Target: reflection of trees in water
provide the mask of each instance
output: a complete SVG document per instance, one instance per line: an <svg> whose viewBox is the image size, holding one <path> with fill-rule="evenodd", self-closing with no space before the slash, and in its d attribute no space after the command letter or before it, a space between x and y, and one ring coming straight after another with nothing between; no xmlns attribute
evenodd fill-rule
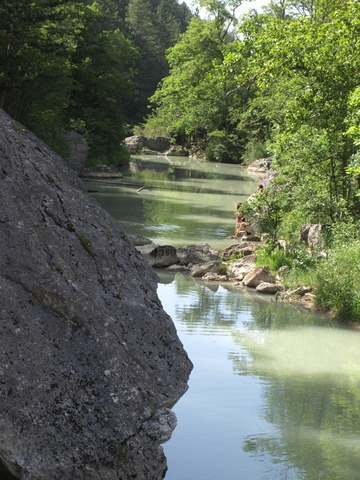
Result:
<svg viewBox="0 0 360 480"><path fill-rule="evenodd" d="M176 292L178 297L183 297L186 301L176 308L176 314L178 319L190 329L198 326L205 329L208 328L231 327L237 323L242 312L248 311L251 301L243 296L227 291L217 283L206 282L184 275L178 275L175 279L175 284Z"/></svg>
<svg viewBox="0 0 360 480"><path fill-rule="evenodd" d="M311 312L294 309L289 311L289 306L269 305L265 308L254 305L253 313L255 317L247 324L249 331L234 333L234 341L246 350L247 355L231 355L234 371L242 375L249 375L259 377L264 385L264 418L276 427L276 435L255 434L246 438L242 448L260 460L266 455L270 455L274 463L283 463L284 476L279 478L314 480L354 480L360 477L360 365L355 357L355 362L347 362L336 350L335 332L329 336L329 327L322 329L315 329L319 348L325 343L330 351L325 355L320 354L319 361L329 362L332 356L345 363L332 373L332 365L327 372L327 365L308 365L306 356L311 356L316 347L316 337L311 345L307 338L301 339L301 325L313 325L319 323L319 318ZM279 358L274 361L274 344L278 341ZM340 334L338 342L346 342L347 337ZM289 365L281 365L280 361L289 362ZM289 345L284 345L288 337ZM303 362L305 371L301 371ZM297 339L296 327L299 331ZM356 336L358 332L350 332ZM278 466L273 468L278 472ZM289 338L286 331L290 332Z"/></svg>
<svg viewBox="0 0 360 480"><path fill-rule="evenodd" d="M250 452L259 459L266 454L270 455L275 463L284 463L285 470L297 468L297 476L289 478L312 480L351 480L359 478L360 467L359 408L359 391L348 391L349 381L345 380L342 385L336 385L330 381L316 381L310 377L299 381L286 378L267 379L269 382L264 390L264 396L267 407L264 416L268 422L277 425L277 436L254 435L247 438L243 446L244 451Z"/></svg>
<svg viewBox="0 0 360 480"><path fill-rule="evenodd" d="M159 173L168 174L168 178L179 180L191 178L196 179L223 180L232 180L245 182L251 180L245 168L239 166L235 167L230 165L221 165L214 163L210 163L206 161L199 159L180 157L155 157L141 158L132 157L129 165L129 169L135 177L139 172L150 173Z"/></svg>

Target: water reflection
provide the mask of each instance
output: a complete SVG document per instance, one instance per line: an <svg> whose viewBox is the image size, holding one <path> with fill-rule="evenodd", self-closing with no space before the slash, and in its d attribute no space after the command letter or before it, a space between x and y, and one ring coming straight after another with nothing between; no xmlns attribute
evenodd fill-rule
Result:
<svg viewBox="0 0 360 480"><path fill-rule="evenodd" d="M272 296L259 295L248 289L243 290L230 284L205 283L184 275L159 272L161 279L158 292L164 308L173 319L181 339L194 365L188 391L174 408L179 421L173 437L164 447L169 467L165 480L341 480L355 480L360 478L360 333L340 327L329 318L298 307L274 302ZM96 182L94 195L107 211L120 222L128 233L147 236L155 241L180 246L204 242L220 249L230 243L226 238L233 230L235 204L252 193L256 184L241 167L204 163L182 158L152 159L134 159L131 172L120 181ZM159 185L161 189L137 191L141 185Z"/></svg>
<svg viewBox="0 0 360 480"><path fill-rule="evenodd" d="M164 445L169 467L167 480L181 480L185 478L233 480L243 478L250 480L290 479L303 480L352 480L360 478L360 333L340 326L329 317L298 307L273 301L271 296L261 296L249 290L242 290L230 285L208 284L177 273L173 282L159 285L159 294L165 308L172 316L185 347L194 363L194 371L190 380L190 389L175 408L178 418L178 426L171 441Z"/></svg>
<svg viewBox="0 0 360 480"><path fill-rule="evenodd" d="M277 426L277 436L251 435L245 439L243 448L257 458L262 457L265 453L271 455L274 461L283 461L296 465L302 474L294 478L335 480L360 478L360 348L360 341L358 333L347 329L333 328L328 323L327 328L315 326L311 314L303 317L305 321L297 324L294 320L296 315L286 322L281 314L276 316L273 325L269 328L259 330L237 331L233 332L235 343L242 346L250 356L245 358L232 356L234 370L242 375L254 375L265 381L263 390L264 406L263 415L267 422Z"/></svg>
<svg viewBox="0 0 360 480"><path fill-rule="evenodd" d="M171 244L175 246L184 246L189 244L206 242L215 247L222 248L230 243L227 238L234 230L234 212L237 202L244 200L256 189L256 183L241 166L217 164L181 157L132 157L129 170L124 172L124 179L116 180L87 182L89 188L96 191L93 195L112 216L120 222L128 233L145 236L161 244ZM145 189L138 194L137 190L143 186L160 187L149 190Z"/></svg>

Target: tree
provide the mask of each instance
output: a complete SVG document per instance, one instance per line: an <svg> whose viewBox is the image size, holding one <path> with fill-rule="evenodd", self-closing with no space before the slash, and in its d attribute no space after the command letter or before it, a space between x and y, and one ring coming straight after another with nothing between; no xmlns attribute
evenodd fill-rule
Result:
<svg viewBox="0 0 360 480"><path fill-rule="evenodd" d="M60 143L57 138L56 125L64 125L64 109L67 104L71 89L71 65L70 58L76 47L78 39L83 27L83 18L84 10L82 4L47 0L17 0L1 2L0 10L0 54L2 67L0 77L0 107L5 109L14 118L20 121L53 146Z"/></svg>
<svg viewBox="0 0 360 480"><path fill-rule="evenodd" d="M72 57L72 66L73 86L67 112L69 127L84 135L89 144L89 156L90 162L118 165L126 160L127 156L121 146L121 142L125 137L124 125L126 121L125 111L127 100L131 93L133 87L134 67L138 52L132 43L121 30L113 27L121 22L112 20L94 6L88 13L82 38Z"/></svg>
<svg viewBox="0 0 360 480"><path fill-rule="evenodd" d="M233 159L234 153L234 145L238 140L238 136L232 130L228 115L233 99L226 94L234 85L232 80L224 82L219 68L222 64L225 52L229 50L234 39L230 26L236 22L236 18L229 12L220 1L209 3L210 14L213 20L205 21L197 17L192 19L187 30L181 37L180 41L168 51L167 57L170 67L170 71L150 100L156 107L156 113L148 119L145 129L151 128L154 123L158 124L160 119L171 135L183 141L194 142L202 148L208 158L224 161Z"/></svg>
<svg viewBox="0 0 360 480"><path fill-rule="evenodd" d="M257 114L259 118L266 118L271 127L269 134L275 159L273 164L288 178L287 191L293 200L293 210L302 211L302 221L329 223L339 221L348 215L355 215L358 210L353 188L346 173L351 158L355 151L353 142L345 135L349 95L360 82L359 69L359 46L357 40L359 33L359 3L346 1L346 9L335 10L325 19L302 17L285 21L267 16L261 24L251 30L248 25L244 41L250 42L252 54L247 61L247 69L243 69L243 47L239 41L237 52L224 61L235 66L237 84L256 78L256 91L247 111Z"/></svg>

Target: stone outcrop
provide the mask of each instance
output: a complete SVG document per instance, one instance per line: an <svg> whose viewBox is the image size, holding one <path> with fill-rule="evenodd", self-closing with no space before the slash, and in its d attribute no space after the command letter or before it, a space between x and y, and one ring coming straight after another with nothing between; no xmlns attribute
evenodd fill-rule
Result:
<svg viewBox="0 0 360 480"><path fill-rule="evenodd" d="M137 246L136 248L142 255L144 259L147 263L153 267L167 267L177 263L178 259L176 249L174 246L168 245L163 245L148 244L141 246Z"/></svg>
<svg viewBox="0 0 360 480"><path fill-rule="evenodd" d="M280 172L271 167L272 161L272 157L265 158L256 160L249 165L247 169L250 174L256 174L257 178L261 178L261 183L265 189L269 186L277 175L279 175Z"/></svg>
<svg viewBox="0 0 360 480"><path fill-rule="evenodd" d="M136 136L127 137L124 141L125 146L127 150L131 153L140 153L138 152L159 154L164 153L170 150L171 144L169 138L160 136L152 137L148 137L140 135L134 135Z"/></svg>
<svg viewBox="0 0 360 480"><path fill-rule="evenodd" d="M262 293L274 294L280 291L281 291L285 290L282 284L276 283L263 282L258 285L257 284L256 290L257 292Z"/></svg>
<svg viewBox="0 0 360 480"><path fill-rule="evenodd" d="M268 158L264 158L253 161L248 167L248 171L254 173L258 173L262 174L267 172L270 169L272 161L272 157L266 157Z"/></svg>
<svg viewBox="0 0 360 480"><path fill-rule="evenodd" d="M229 264L227 271L230 276L237 280L242 281L246 274L247 274L255 269L256 258L255 254L251 254L243 257L243 258L235 262Z"/></svg>
<svg viewBox="0 0 360 480"><path fill-rule="evenodd" d="M132 154L158 155L175 156L189 156L189 152L184 146L176 145L172 145L169 138L160 136L153 137L149 137L138 135L134 136L128 137L124 140L124 145L127 150Z"/></svg>
<svg viewBox="0 0 360 480"><path fill-rule="evenodd" d="M203 263L219 260L219 254L217 250L212 248L206 243L199 244L195 244L177 249L177 255L181 264L185 265Z"/></svg>
<svg viewBox="0 0 360 480"><path fill-rule="evenodd" d="M195 277L202 277L207 274L210 273L218 273L220 269L220 262L218 261L212 261L204 263L195 265L190 269L190 276Z"/></svg>
<svg viewBox="0 0 360 480"><path fill-rule="evenodd" d="M131 242L134 246L141 246L153 244L152 240L148 239L148 238L137 235L131 235L133 236L129 236L129 238Z"/></svg>
<svg viewBox="0 0 360 480"><path fill-rule="evenodd" d="M248 273L243 280L243 282L245 286L255 288L262 283L270 283L275 284L276 280L275 276L270 273L266 268L262 266L258 266L253 270Z"/></svg>
<svg viewBox="0 0 360 480"><path fill-rule="evenodd" d="M238 255L242 255L246 256L252 254L261 247L261 244L247 242L243 242L234 244L227 247L220 252L220 256L221 260L228 261L232 257Z"/></svg>
<svg viewBox="0 0 360 480"><path fill-rule="evenodd" d="M166 464L161 442L168 438L175 423L170 408L186 390L191 365L170 318L164 311L156 293L157 276L136 250L119 224L113 219L89 196L83 183L62 159L45 144L0 110L0 410L0 480L121 480L157 480L164 477Z"/></svg>
<svg viewBox="0 0 360 480"><path fill-rule="evenodd" d="M188 247L183 247L177 250L173 247L168 245L162 246L156 245L149 239L135 235L131 240L143 257L151 266L162 267L167 267L167 270L174 272L189 272L190 276L200 278L208 282L221 282L236 281L241 282L245 286L256 289L259 293L264 293L275 294L284 290L281 280L284 268L280 269L276 278L263 267L256 267L256 256L254 253L260 246L257 241L252 243L244 241L230 246L226 248L218 255L217 251L213 249L207 244L195 244ZM222 271L222 267L220 259L227 262L231 257L240 253L244 255L241 259L227 264L227 270L225 275ZM215 258L210 261L209 258Z"/></svg>
<svg viewBox="0 0 360 480"><path fill-rule="evenodd" d="M300 230L300 240L304 242L307 247L314 248L321 248L323 245L323 240L322 235L326 229L326 225L320 224L302 224Z"/></svg>
<svg viewBox="0 0 360 480"><path fill-rule="evenodd" d="M270 168L261 179L261 182L264 187L264 188L268 188L272 183L275 178L280 174L280 172L272 168Z"/></svg>

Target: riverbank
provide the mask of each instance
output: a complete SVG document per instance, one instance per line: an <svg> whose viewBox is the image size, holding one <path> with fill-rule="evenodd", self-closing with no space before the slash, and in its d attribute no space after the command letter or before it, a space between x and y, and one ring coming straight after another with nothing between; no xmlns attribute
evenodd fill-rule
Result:
<svg viewBox="0 0 360 480"><path fill-rule="evenodd" d="M259 236L251 235L219 251L206 243L191 245L177 249L170 245L157 245L149 239L138 236L129 237L133 244L142 255L145 261L155 268L163 268L172 272L186 272L192 277L200 278L206 282L223 283L231 283L241 288L251 288L257 292L272 295L278 300L302 304L307 307L316 310L313 300L313 295L310 287L300 287L293 289L286 289L281 279L287 270L281 269L275 276L264 266L256 265L256 251L262 247L263 243Z"/></svg>
<svg viewBox="0 0 360 480"><path fill-rule="evenodd" d="M299 274L299 280L296 285L293 279L289 280L292 269L289 265L280 267L274 274L267 264L258 265L265 244L260 237L254 236L238 240L224 249L218 250L205 243L190 245L186 247L176 248L170 245L156 245L151 240L136 236L131 238L133 243L146 261L155 268L164 269L173 273L180 272L191 277L198 278L211 285L221 285L230 284L236 288L243 289L249 289L257 293L272 296L274 302L285 302L304 307L312 311L325 314L352 328L360 329L360 324L351 316L350 303L345 306L348 310L342 310L343 314L336 308L329 308L327 304L321 303L321 292L315 296L315 289L320 287L313 281L304 284ZM315 278L319 268L327 272L327 259L321 259L316 268L307 275L310 280ZM338 290L330 290L329 294L336 298L338 297ZM317 277L324 277L320 273Z"/></svg>

